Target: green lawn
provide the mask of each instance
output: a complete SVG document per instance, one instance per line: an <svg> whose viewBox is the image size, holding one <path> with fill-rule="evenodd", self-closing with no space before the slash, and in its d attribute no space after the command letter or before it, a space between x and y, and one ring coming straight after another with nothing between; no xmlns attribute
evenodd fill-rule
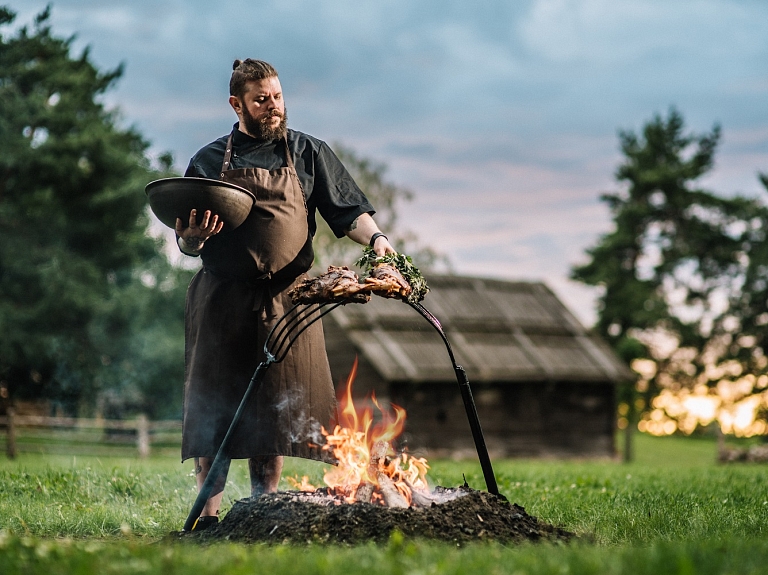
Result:
<svg viewBox="0 0 768 575"><path fill-rule="evenodd" d="M14 461L0 460L0 573L196 573L408 573L505 573L516 574L563 573L768 573L768 465L716 465L713 440L639 437L636 446L637 461L628 465L613 462L504 460L493 462L502 493L534 515L580 534L577 543L511 546L475 544L458 549L445 544L406 540L394 535L388 546L334 547L303 547L220 544L204 548L164 541L163 536L181 526L194 499L192 465L165 456L142 461L118 458L27 455ZM484 488L478 463L433 460L430 478L442 485L461 485L464 475L472 487ZM247 473L241 461L233 467L225 501L225 511L235 499L247 496ZM290 460L285 475L308 474L318 482L323 470L320 464Z"/></svg>

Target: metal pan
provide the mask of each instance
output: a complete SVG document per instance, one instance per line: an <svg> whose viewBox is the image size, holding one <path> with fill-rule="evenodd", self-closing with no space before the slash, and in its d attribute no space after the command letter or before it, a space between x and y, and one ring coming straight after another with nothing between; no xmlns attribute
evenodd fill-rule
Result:
<svg viewBox="0 0 768 575"><path fill-rule="evenodd" d="M224 221L223 231L231 231L241 225L248 215L255 201L254 195L249 191L239 186L218 180L188 177L176 177L157 180L148 184L145 189L151 210L164 225L174 229L177 217L181 219L185 228L188 224L189 214L192 209L197 209L197 220L199 224L207 209Z"/></svg>

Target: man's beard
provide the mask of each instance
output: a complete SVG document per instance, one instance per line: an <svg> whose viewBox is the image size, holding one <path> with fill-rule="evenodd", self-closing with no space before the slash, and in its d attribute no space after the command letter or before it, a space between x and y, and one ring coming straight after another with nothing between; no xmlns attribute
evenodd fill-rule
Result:
<svg viewBox="0 0 768 575"><path fill-rule="evenodd" d="M244 126L248 134L260 141L271 141L284 138L287 132L287 109L284 109L284 113L280 114L277 110L273 110L269 115L257 120L253 117L244 105L242 111ZM275 127L271 127L271 120L273 116L281 117L280 123Z"/></svg>

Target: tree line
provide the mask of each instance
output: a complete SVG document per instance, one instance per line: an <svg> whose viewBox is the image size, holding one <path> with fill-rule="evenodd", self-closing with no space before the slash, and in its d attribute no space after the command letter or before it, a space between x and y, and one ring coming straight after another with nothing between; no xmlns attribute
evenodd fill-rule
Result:
<svg viewBox="0 0 768 575"><path fill-rule="evenodd" d="M87 48L81 55L71 55L73 38L58 38L50 32L50 7L35 18L32 28L22 27L13 36L0 36L0 230L0 386L3 395L15 398L47 398L64 413L75 414L86 405L100 402L104 412L121 411L137 403L156 416L167 416L175 391L163 382L178 381L183 371L183 342L172 333L184 324L176 310L183 307L185 286L190 272L173 268L162 255L160 243L146 234L149 221L143 189L150 180L170 174L171 159L167 154L154 166L147 156L149 144L134 128L120 128L116 112L106 110L100 98L121 76L122 68L101 72L91 62ZM0 7L0 25L6 28L16 17L7 7Z"/></svg>

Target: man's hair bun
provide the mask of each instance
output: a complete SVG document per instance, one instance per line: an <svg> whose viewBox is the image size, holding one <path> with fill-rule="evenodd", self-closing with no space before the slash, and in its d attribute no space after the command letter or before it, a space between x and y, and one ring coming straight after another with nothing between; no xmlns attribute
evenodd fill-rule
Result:
<svg viewBox="0 0 768 575"><path fill-rule="evenodd" d="M238 59L234 61L232 75L230 81L230 94L239 98L243 97L245 90L245 84L250 81L258 81L266 78L277 77L277 72L274 67L264 61L249 58L245 60Z"/></svg>

